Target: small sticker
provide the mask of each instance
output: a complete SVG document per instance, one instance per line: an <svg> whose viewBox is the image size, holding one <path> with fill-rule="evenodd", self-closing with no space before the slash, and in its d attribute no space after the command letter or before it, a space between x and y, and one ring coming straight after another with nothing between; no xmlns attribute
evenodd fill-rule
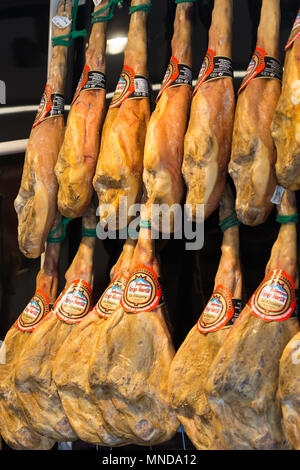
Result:
<svg viewBox="0 0 300 470"><path fill-rule="evenodd" d="M64 29L65 28L71 24L71 20L68 17L64 16L54 16L52 19L53 24L60 29Z"/></svg>
<svg viewBox="0 0 300 470"><path fill-rule="evenodd" d="M297 15L294 23L289 37L285 48L286 51L294 42L300 35L300 8Z"/></svg>
<svg viewBox="0 0 300 470"><path fill-rule="evenodd" d="M111 102L110 108L114 108L119 107L126 99L130 99L149 98L149 89L148 80L144 77L140 75L136 75L134 70L132 68L125 65L122 70L121 75Z"/></svg>
<svg viewBox="0 0 300 470"><path fill-rule="evenodd" d="M35 119L33 124L33 128L46 119L58 116L62 116L64 113L64 104L65 100L63 95L55 93L52 93L51 88L47 85L46 85Z"/></svg>
<svg viewBox="0 0 300 470"><path fill-rule="evenodd" d="M270 202L274 203L272 204L280 205L281 203L282 198L285 190L282 186L278 185L276 185L273 195Z"/></svg>
<svg viewBox="0 0 300 470"><path fill-rule="evenodd" d="M291 277L283 270L278 269L270 272L268 276L263 280L258 288L254 293L248 303L249 306L253 315L261 318L266 321L280 321L288 319L295 310L296 304L295 285Z"/></svg>
<svg viewBox="0 0 300 470"><path fill-rule="evenodd" d="M75 102L81 92L87 90L97 89L101 89L106 90L106 79L105 74L99 71L94 71L89 69L88 65L85 65L80 79L75 92L73 100L71 104Z"/></svg>
<svg viewBox="0 0 300 470"><path fill-rule="evenodd" d="M179 63L176 57L172 56L170 62L168 66L159 92L156 99L156 103L158 101L162 93L169 87L173 87L177 86L184 85L192 86L192 68L185 64L179 64Z"/></svg>
<svg viewBox="0 0 300 470"><path fill-rule="evenodd" d="M121 300L121 305L126 312L137 313L154 310L157 306L162 304L162 292L160 283L157 275L153 269L144 265L138 265L131 274L125 288L123 296Z"/></svg>
<svg viewBox="0 0 300 470"><path fill-rule="evenodd" d="M47 296L42 291L38 289L30 301L16 321L15 326L22 331L33 331L39 323L49 312L49 300Z"/></svg>
<svg viewBox="0 0 300 470"><path fill-rule="evenodd" d="M257 47L255 50L246 72L245 76L238 91L238 95L242 91L251 80L261 78L266 78L277 79L281 82L282 76L282 69L281 65L279 61L273 57L267 56L265 51L261 48Z"/></svg>
<svg viewBox="0 0 300 470"><path fill-rule="evenodd" d="M197 326L198 331L205 334L211 332L218 330L224 327L233 316L234 314L234 308L232 300L232 295L230 291L222 285L218 285L215 290L205 308L198 321Z"/></svg>
<svg viewBox="0 0 300 470"><path fill-rule="evenodd" d="M91 297L92 299L92 292L91 288L89 284L83 280L78 279L74 281L66 288L62 291L54 306L54 312L58 318L69 324L78 323L87 315L92 308Z"/></svg>
<svg viewBox="0 0 300 470"><path fill-rule="evenodd" d="M99 6L102 2L104 0L93 0L95 7Z"/></svg>
<svg viewBox="0 0 300 470"><path fill-rule="evenodd" d="M203 61L199 74L198 78L197 83L194 89L193 94L194 95L202 84L205 82L228 77L232 78L233 76L232 60L230 58L223 56L215 56L213 49L208 49Z"/></svg>
<svg viewBox="0 0 300 470"><path fill-rule="evenodd" d="M97 304L95 308L98 315L103 318L108 319L110 316L120 304L127 280L121 273L113 279L107 288L102 295Z"/></svg>

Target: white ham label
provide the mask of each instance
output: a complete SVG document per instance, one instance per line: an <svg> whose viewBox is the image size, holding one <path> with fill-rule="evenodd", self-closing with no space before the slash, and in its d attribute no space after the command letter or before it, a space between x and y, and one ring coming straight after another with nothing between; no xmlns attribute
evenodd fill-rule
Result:
<svg viewBox="0 0 300 470"><path fill-rule="evenodd" d="M216 331L224 327L232 318L234 314L234 307L232 299L232 295L230 291L225 287L219 284L216 288L198 321L197 326L198 331L204 334Z"/></svg>
<svg viewBox="0 0 300 470"><path fill-rule="evenodd" d="M295 285L291 277L283 270L278 269L270 272L268 276L264 279L252 296L248 304L253 315L261 318L266 321L282 321L288 319L294 312L296 305Z"/></svg>
<svg viewBox="0 0 300 470"><path fill-rule="evenodd" d="M276 185L273 195L271 199L271 201L273 204L280 205L281 203L282 198L285 190L282 186L278 185Z"/></svg>
<svg viewBox="0 0 300 470"><path fill-rule="evenodd" d="M16 321L15 326L22 331L33 331L44 317L49 313L49 300L47 296L39 288L30 301Z"/></svg>
<svg viewBox="0 0 300 470"><path fill-rule="evenodd" d="M113 279L107 288L102 295L95 307L97 314L104 319L108 319L110 316L120 304L122 298L123 292L125 288L127 279L121 273Z"/></svg>
<svg viewBox="0 0 300 470"><path fill-rule="evenodd" d="M60 295L56 302L54 306L54 312L58 318L69 324L78 323L91 311L92 307L92 290L89 284L83 280L79 279L74 281L67 287L63 291Z"/></svg>
<svg viewBox="0 0 300 470"><path fill-rule="evenodd" d="M64 16L54 16L52 19L53 24L60 29L64 29L65 28L71 24L71 20L68 17Z"/></svg>
<svg viewBox="0 0 300 470"><path fill-rule="evenodd" d="M160 303L162 296L162 292L159 280L157 275L153 269L144 265L138 265L134 270L130 276L125 288L123 296L121 300L121 305L126 312L135 313L150 311L156 308Z"/></svg>

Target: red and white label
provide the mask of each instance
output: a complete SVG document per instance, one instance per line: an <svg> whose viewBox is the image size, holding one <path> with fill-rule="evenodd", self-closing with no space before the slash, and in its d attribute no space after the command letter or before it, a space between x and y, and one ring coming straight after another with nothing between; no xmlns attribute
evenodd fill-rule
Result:
<svg viewBox="0 0 300 470"><path fill-rule="evenodd" d="M58 298L53 308L54 312L58 318L69 324L78 323L92 310L92 290L90 285L83 280L79 279L72 282L69 286L64 289Z"/></svg>
<svg viewBox="0 0 300 470"><path fill-rule="evenodd" d="M22 331L33 331L41 321L49 312L49 300L46 294L45 294L39 289L38 289L15 323L15 326Z"/></svg>
<svg viewBox="0 0 300 470"><path fill-rule="evenodd" d="M295 309L296 305L295 285L292 279L284 270L277 269L270 272L266 278L265 278L249 300L248 304L251 311L254 316L261 318L266 321L282 321L290 318Z"/></svg>
<svg viewBox="0 0 300 470"><path fill-rule="evenodd" d="M107 320L120 304L126 284L127 278L121 274L116 275L102 295L96 305L95 309L98 315Z"/></svg>
<svg viewBox="0 0 300 470"><path fill-rule="evenodd" d="M300 9L299 9L297 14L296 19L294 23L289 37L285 48L286 51L294 42L300 35Z"/></svg>
<svg viewBox="0 0 300 470"><path fill-rule="evenodd" d="M177 58L175 56L171 56L170 62L168 66L162 83L161 88L156 98L156 103L162 94L167 88L172 87L184 85L192 87L192 69L188 65L179 63Z"/></svg>
<svg viewBox="0 0 300 470"><path fill-rule="evenodd" d="M51 109L52 105L52 98L51 100L52 91L49 85L46 84L40 104L38 108L34 123L32 127L36 126L44 119Z"/></svg>
<svg viewBox="0 0 300 470"><path fill-rule="evenodd" d="M216 331L224 327L227 323L234 315L234 308L232 300L232 295L230 291L225 287L221 285L218 285L215 290L199 319L197 323L197 327L198 331L205 334L207 333Z"/></svg>
<svg viewBox="0 0 300 470"><path fill-rule="evenodd" d="M157 275L153 269L143 264L137 266L131 274L125 288L123 296L121 300L121 305L126 312L135 313L150 311L156 308L159 304L161 299L162 293L161 287Z"/></svg>
<svg viewBox="0 0 300 470"><path fill-rule="evenodd" d="M111 108L119 107L122 103L124 101L135 91L135 86L134 82L135 76L135 71L130 67L125 65L122 70L121 75L111 102L110 107Z"/></svg>

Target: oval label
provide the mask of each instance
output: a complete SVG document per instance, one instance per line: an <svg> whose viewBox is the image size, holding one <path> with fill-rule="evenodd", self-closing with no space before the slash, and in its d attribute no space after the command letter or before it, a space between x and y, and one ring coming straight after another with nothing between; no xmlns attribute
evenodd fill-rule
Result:
<svg viewBox="0 0 300 470"><path fill-rule="evenodd" d="M49 300L47 296L42 291L38 289L17 320L15 324L21 331L33 331L40 322L49 312Z"/></svg>
<svg viewBox="0 0 300 470"><path fill-rule="evenodd" d="M119 274L113 279L98 301L95 308L98 315L103 318L107 320L110 316L120 304L122 297L126 284L127 278L121 274Z"/></svg>
<svg viewBox="0 0 300 470"><path fill-rule="evenodd" d="M78 279L74 281L61 293L54 306L54 311L57 317L67 323L79 323L89 312L92 308L91 298L92 296L92 290L89 284L83 280Z"/></svg>
<svg viewBox="0 0 300 470"><path fill-rule="evenodd" d="M197 327L198 331L205 334L206 333L216 331L220 329L226 325L229 320L233 317L234 313L234 308L232 300L232 295L230 291L225 287L221 285L218 285L215 290L206 306L197 323Z"/></svg>
<svg viewBox="0 0 300 470"><path fill-rule="evenodd" d="M131 274L125 288L123 296L120 303L126 312L137 313L154 310L159 304L162 293L160 284L157 275L153 269L144 265L138 265Z"/></svg>
<svg viewBox="0 0 300 470"><path fill-rule="evenodd" d="M251 310L252 314L266 321L280 321L288 319L295 310L296 304L295 285L291 277L283 270L278 269L270 272L269 274L262 282L250 299L248 304Z"/></svg>
<svg viewBox="0 0 300 470"><path fill-rule="evenodd" d="M134 82L135 76L135 71L131 68L125 65L123 66L122 72L112 99L110 106L110 108L118 107L125 100L134 92L135 88Z"/></svg>

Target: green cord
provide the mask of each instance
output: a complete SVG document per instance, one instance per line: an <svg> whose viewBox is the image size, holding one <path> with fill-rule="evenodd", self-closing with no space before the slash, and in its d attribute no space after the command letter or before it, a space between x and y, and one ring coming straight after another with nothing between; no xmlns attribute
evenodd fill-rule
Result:
<svg viewBox="0 0 300 470"><path fill-rule="evenodd" d="M82 228L82 236L85 237L95 237L97 236L96 231L96 229L90 229L83 227Z"/></svg>
<svg viewBox="0 0 300 470"><path fill-rule="evenodd" d="M73 219L63 217L60 224L53 230L49 233L46 241L49 243L59 243L63 241L65 239L66 235L66 230L68 223ZM53 238L52 235L54 235L62 226L63 228L62 235L59 237Z"/></svg>
<svg viewBox="0 0 300 470"><path fill-rule="evenodd" d="M78 4L79 0L74 0L74 5L72 11L72 28L70 33L52 38L52 47L59 46L64 46L69 47L72 45L73 39L75 39L79 37L85 37L86 35L86 30L84 29L79 31L75 30L76 25L76 21L78 9Z"/></svg>
<svg viewBox="0 0 300 470"><path fill-rule="evenodd" d="M238 219L236 215L236 214L235 210L230 216L226 218L219 222L219 225L222 232L236 225L240 225L241 223Z"/></svg>
<svg viewBox="0 0 300 470"><path fill-rule="evenodd" d="M197 0L175 0L176 5L177 4L182 3L197 2Z"/></svg>
<svg viewBox="0 0 300 470"><path fill-rule="evenodd" d="M151 3L147 3L149 4L144 4L133 6L129 8L129 14L132 14L138 11L143 11L147 12L147 13L151 11L152 6Z"/></svg>
<svg viewBox="0 0 300 470"><path fill-rule="evenodd" d="M110 0L107 6L104 7L95 12L92 13L92 19L91 23L93 24L99 22L104 22L108 21L112 19L114 15L114 10L119 3L121 7L122 6L123 0ZM109 9L109 11L108 15L104 16L98 16L104 11L106 10Z"/></svg>
<svg viewBox="0 0 300 470"><path fill-rule="evenodd" d="M139 224L140 228L151 228L151 222L148 220L143 220L141 219Z"/></svg>
<svg viewBox="0 0 300 470"><path fill-rule="evenodd" d="M297 213L290 215L281 215L277 214L276 219L277 222L281 224L290 223L298 223L299 218L299 214Z"/></svg>

